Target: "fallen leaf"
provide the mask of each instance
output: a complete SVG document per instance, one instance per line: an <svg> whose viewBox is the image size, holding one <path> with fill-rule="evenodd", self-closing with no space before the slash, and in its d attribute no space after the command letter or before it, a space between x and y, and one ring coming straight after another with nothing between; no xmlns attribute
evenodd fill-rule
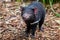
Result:
<svg viewBox="0 0 60 40"><path fill-rule="evenodd" d="M55 20L56 23L60 24L60 20Z"/></svg>

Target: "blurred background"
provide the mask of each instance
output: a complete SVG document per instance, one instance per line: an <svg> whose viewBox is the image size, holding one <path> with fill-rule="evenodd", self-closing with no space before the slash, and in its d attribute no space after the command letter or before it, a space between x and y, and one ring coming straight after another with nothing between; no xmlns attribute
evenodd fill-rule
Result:
<svg viewBox="0 0 60 40"><path fill-rule="evenodd" d="M60 40L60 0L0 0L0 40ZM42 31L38 32L38 27L35 34L35 37L37 38L33 39L29 36L27 39L24 35L23 37L24 32L23 34L24 30L25 32L26 26L26 25L21 16L20 6L24 6L24 7L29 5L32 1L36 1L41 2L44 6L46 10L46 15L45 20L43 25L42 25L44 32L40 32Z"/></svg>

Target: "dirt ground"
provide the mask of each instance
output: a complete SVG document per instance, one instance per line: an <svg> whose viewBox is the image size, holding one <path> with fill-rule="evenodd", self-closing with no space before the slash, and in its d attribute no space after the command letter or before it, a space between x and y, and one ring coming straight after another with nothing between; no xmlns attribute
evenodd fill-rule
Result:
<svg viewBox="0 0 60 40"><path fill-rule="evenodd" d="M22 35L20 35L21 33L25 31L26 27L26 25L21 17L21 13L19 9L20 9L20 5L22 4L18 3L1 3L0 1L0 40L60 40L60 18L55 16L51 9L49 5L46 6L46 14L45 21L43 25L44 26L42 26L44 31L42 33L41 31L39 32L37 27L37 29L35 34L35 38L34 39L29 36L28 38ZM53 9L57 12L60 13L60 3L57 3L53 5Z"/></svg>

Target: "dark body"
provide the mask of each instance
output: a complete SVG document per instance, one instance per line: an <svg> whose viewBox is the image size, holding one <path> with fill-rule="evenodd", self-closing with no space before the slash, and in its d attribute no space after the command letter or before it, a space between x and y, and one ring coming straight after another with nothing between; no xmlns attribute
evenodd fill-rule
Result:
<svg viewBox="0 0 60 40"><path fill-rule="evenodd" d="M28 35L30 33L30 29L31 31L32 36L36 35L35 34L35 30L36 32L37 25L39 25L39 30L41 30L41 27L44 21L45 15L46 12L44 7L43 6L40 2L35 2L37 1L33 2L26 7L22 8L22 14L21 15L23 19L27 25L26 34Z"/></svg>

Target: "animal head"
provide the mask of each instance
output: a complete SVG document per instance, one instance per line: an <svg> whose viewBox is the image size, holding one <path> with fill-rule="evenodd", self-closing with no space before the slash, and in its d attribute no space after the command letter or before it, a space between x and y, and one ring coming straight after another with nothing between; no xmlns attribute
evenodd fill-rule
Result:
<svg viewBox="0 0 60 40"><path fill-rule="evenodd" d="M21 7L21 14L22 18L26 21L33 22L35 19L35 15L37 11L36 12L36 8L34 9L25 7Z"/></svg>

